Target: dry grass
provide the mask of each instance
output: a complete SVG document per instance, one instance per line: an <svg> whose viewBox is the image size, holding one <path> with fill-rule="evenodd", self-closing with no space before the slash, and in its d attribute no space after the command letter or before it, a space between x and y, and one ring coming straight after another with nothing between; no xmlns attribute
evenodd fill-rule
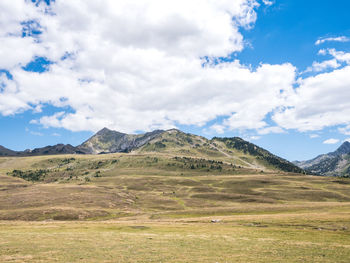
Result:
<svg viewBox="0 0 350 263"><path fill-rule="evenodd" d="M129 221L83 222L44 222L40 223L18 222L6 222L0 223L0 262L7 262L301 262L347 262L350 257L349 213L342 212L334 213L284 213L269 215L251 215L219 217L222 221L216 224L209 223L211 218L196 218L176 220L155 221L138 219Z"/></svg>
<svg viewBox="0 0 350 263"><path fill-rule="evenodd" d="M222 170L189 169L191 162L184 164L168 153L158 153L153 155L143 154L122 154L91 156L54 156L22 158L0 158L0 220L17 220L0 222L0 262L301 262L350 262L350 179L316 177L279 173L265 173L252 169L234 169L228 164L222 164ZM50 171L41 181L32 183L5 174L15 169L27 170L46 169ZM221 219L219 224L209 223L213 219Z"/></svg>

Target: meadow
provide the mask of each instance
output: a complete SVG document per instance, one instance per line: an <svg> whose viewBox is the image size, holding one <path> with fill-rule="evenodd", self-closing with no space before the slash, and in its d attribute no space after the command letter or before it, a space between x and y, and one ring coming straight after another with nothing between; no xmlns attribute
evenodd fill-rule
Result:
<svg viewBox="0 0 350 263"><path fill-rule="evenodd" d="M226 159L183 156L166 153L136 153L130 154L46 156L17 158L11 157L0 157L0 262L350 262L350 179L343 178L311 176L238 166Z"/></svg>

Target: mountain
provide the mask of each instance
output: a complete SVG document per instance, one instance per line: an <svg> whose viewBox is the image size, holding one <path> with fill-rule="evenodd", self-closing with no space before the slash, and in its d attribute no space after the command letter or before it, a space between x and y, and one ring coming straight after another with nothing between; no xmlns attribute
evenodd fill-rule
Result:
<svg viewBox="0 0 350 263"><path fill-rule="evenodd" d="M319 175L328 176L335 176L350 177L350 143L346 141L335 151L327 154L320 155L313 159L305 161L298 161L294 162L294 164L305 170L310 173Z"/></svg>
<svg viewBox="0 0 350 263"><path fill-rule="evenodd" d="M18 157L25 156L33 156L48 155L69 154L83 154L85 153L79 150L79 149L69 144L67 145L62 144L58 144L53 146L48 146L41 148L36 148L32 150L18 151L13 151L6 148L2 146L0 146L0 156L20 156Z"/></svg>
<svg viewBox="0 0 350 263"><path fill-rule="evenodd" d="M349 154L350 152L350 142L347 141L345 142L334 152L330 153L332 155L336 156L345 154Z"/></svg>
<svg viewBox="0 0 350 263"><path fill-rule="evenodd" d="M127 134L104 128L77 147L61 144L28 150L21 152L17 152L4 148L0 148L0 156L26 156L47 155L70 154L102 154L124 152L126 153L131 152L144 154L157 152L167 154L167 156L192 158L210 160L228 164L234 166L264 171L279 171L299 173L303 173L303 170L290 162L272 154L266 150L237 137L231 138L214 138L210 140L204 137L192 134L188 134L176 129L171 129L166 131L158 130L142 134Z"/></svg>
<svg viewBox="0 0 350 263"><path fill-rule="evenodd" d="M28 156L37 155L48 155L67 154L84 154L84 152L80 151L78 148L73 146L69 144L66 145L62 144L58 144L54 146L48 146L41 148L35 148L34 150L30 151L28 150L24 152L24 155L30 155Z"/></svg>
<svg viewBox="0 0 350 263"><path fill-rule="evenodd" d="M143 134L137 135L133 135L122 133L104 128L101 130L85 142L79 146L77 148L82 152L89 154L113 153L120 152L129 152L137 148L142 146L148 142L156 137L164 131L158 130L151 132Z"/></svg>
<svg viewBox="0 0 350 263"><path fill-rule="evenodd" d="M161 152L171 154L190 156L200 158L215 159L219 159L237 166L256 169L266 170L275 170L298 173L303 173L304 171L292 163L279 157L274 155L266 150L261 148L238 137L230 138L219 138L215 137L210 140L200 136L184 133L176 129L172 129L161 133L155 138L143 146L137 151L142 152Z"/></svg>
<svg viewBox="0 0 350 263"><path fill-rule="evenodd" d="M13 151L4 147L0 145L0 156L16 156L16 153L18 152L14 151Z"/></svg>
<svg viewBox="0 0 350 263"><path fill-rule="evenodd" d="M238 137L232 138L213 138L214 141L219 141L225 143L227 148L233 150L240 151L248 155L255 157L257 161L259 161L266 166L270 166L286 172L303 173L303 170L292 163L282 158L277 156L262 148L244 140Z"/></svg>

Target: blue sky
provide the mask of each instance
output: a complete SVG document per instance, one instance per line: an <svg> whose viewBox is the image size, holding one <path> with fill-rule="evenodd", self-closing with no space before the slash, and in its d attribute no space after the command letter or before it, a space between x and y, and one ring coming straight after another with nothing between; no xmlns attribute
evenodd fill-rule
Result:
<svg viewBox="0 0 350 263"><path fill-rule="evenodd" d="M339 73L348 69L350 46L350 21L348 17L349 1L325 1L277 0L270 3L256 2L260 5L244 6L245 0L240 0L242 7L216 6L205 0L203 10L191 16L191 5L181 1L170 10L157 1L149 5L151 11L145 11L138 21L131 21L117 12L121 6L106 0L97 8L93 1L81 2L81 8L61 1L48 5L41 1L35 5L19 0L15 0L12 6L3 6L9 10L9 17L3 18L8 27L0 31L0 37L4 39L0 45L0 69L3 75L0 85L0 145L16 150L21 150L60 143L78 145L103 126L126 132L138 132L160 128L178 127L184 131L202 135L210 138L214 136L240 136L289 160L305 160L336 149L345 140L350 139L348 114L349 104L337 102L337 97L332 98L333 85L338 85L335 94L344 91L344 99L350 94L345 91L350 85L350 76L343 72L344 79L341 84L335 82ZM106 17L106 22L116 26L115 18L124 26L104 33L107 24L86 20L90 11L97 17ZM196 68L196 64L202 57L215 58L216 62L207 69ZM239 25L231 25L220 17L228 12L237 20ZM108 5L115 13L109 18L105 13ZM27 11L17 14L16 5L22 5ZM315 104L315 100L323 100L323 93L327 97L324 103ZM316 83L318 78L322 80L322 88L318 89ZM132 8L132 12L139 7L124 5L123 9ZM278 91L279 84L285 97L280 98ZM329 66L314 64L329 61ZM317 40L324 40L322 44L315 45ZM50 24L55 20L60 27ZM231 100L224 98L234 93ZM226 63L227 69L218 68ZM255 12L256 18L250 16L251 12ZM188 66L185 73L180 68ZM238 75L248 75L242 80ZM203 24L207 17L210 24ZM269 108L269 96L273 97ZM187 36L193 37L189 44ZM225 30L231 26L235 30ZM16 44L6 44L8 40ZM145 7L140 4L140 11Z"/></svg>

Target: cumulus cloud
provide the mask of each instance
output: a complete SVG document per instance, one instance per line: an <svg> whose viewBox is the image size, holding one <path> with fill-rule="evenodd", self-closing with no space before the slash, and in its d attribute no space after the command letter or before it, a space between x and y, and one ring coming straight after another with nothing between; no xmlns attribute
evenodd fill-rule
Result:
<svg viewBox="0 0 350 263"><path fill-rule="evenodd" d="M310 131L321 130L326 127L337 125L344 125L350 123L350 103L348 99L350 95L349 85L350 87L350 65L343 68L309 77L298 81L299 85L294 94L289 96L284 107L274 113L273 120L281 127L288 129L297 129L300 131Z"/></svg>
<svg viewBox="0 0 350 263"><path fill-rule="evenodd" d="M3 115L15 114L30 109L42 109L41 104L50 104L57 107L70 107L70 112L61 112L32 121L47 127L61 127L75 131L84 130L97 130L104 126L123 131L147 130L173 127L179 124L201 126L219 116L231 116L224 121L224 126L229 129L254 129L268 126L264 121L265 116L285 100L285 94L290 93L295 76L295 69L291 64L275 65L263 64L254 71L242 65L239 61L224 62L217 59L242 50L245 42L238 28L251 26L256 20L255 9L258 5L256 1L247 0L163 1L159 0L143 1L114 1L110 0L98 1L54 1L49 8L42 3L37 8L29 2L15 0L1 3L11 9L21 8L15 12L17 19L13 22L14 26L8 27L5 33L17 32L18 50L25 50L27 45L33 46L25 57L17 56L13 59L4 58L7 64L1 65L12 73L13 79L2 76L5 89L0 94L0 110ZM37 56L44 56L53 63L45 73L26 72L20 65L24 65ZM40 35L24 37L19 36L21 29L20 25L23 20L37 21L42 31ZM28 13L25 7L30 7Z"/></svg>
<svg viewBox="0 0 350 263"><path fill-rule="evenodd" d="M45 112L44 104L60 108L59 112L31 121L39 125L68 129L74 131L88 130L95 131L105 126L125 132L140 130L164 129L184 125L202 126L220 116L228 116L219 124L214 124L212 129L219 133L229 130L257 130L259 135L282 132L286 129L316 130L333 125L350 125L349 82L350 66L343 66L349 61L349 54L332 49L323 50L320 54L331 54L334 59L312 65L315 72L329 69L333 71L296 80L296 68L288 63L277 65L262 64L254 70L237 60L228 62L220 58L242 51L245 42L239 29L251 27L257 19L255 10L259 2L252 0L181 0L175 1L153 0L100 0L53 1L49 7L43 1L5 0L0 2L4 15L0 17L0 69L6 69L10 74L0 74L0 115L13 115L28 110L35 112ZM52 62L43 73L25 71L22 67L39 57L43 57ZM265 119L271 115L276 124L271 125ZM264 1L267 5L272 1Z"/></svg>
<svg viewBox="0 0 350 263"><path fill-rule="evenodd" d="M343 63L348 64L350 64L350 53L347 53L342 51L338 51L335 49L322 49L317 53L320 55L330 55L334 58L333 59L322 61L324 62L313 62L312 66L307 68L307 70L303 73L308 72L320 72L331 69L335 69L341 67Z"/></svg>
<svg viewBox="0 0 350 263"><path fill-rule="evenodd" d="M325 144L336 144L341 140L332 138L327 140L326 140L322 143Z"/></svg>
<svg viewBox="0 0 350 263"><path fill-rule="evenodd" d="M349 42L350 40L350 38L349 38L345 36L338 36L340 37L336 37L322 38L318 39L315 43L315 45L319 45L327 42Z"/></svg>
<svg viewBox="0 0 350 263"><path fill-rule="evenodd" d="M347 53L333 49L322 50L322 54L328 54L334 57L334 59L325 61L321 63L314 63L312 70L316 71L335 68L333 70L305 78L300 78L295 92L291 94L286 101L285 105L273 114L273 120L281 127L287 129L296 129L300 131L311 131L322 130L323 128L338 125L344 125L348 127L339 128L340 132L347 134L349 129L350 119L350 104L348 100L350 93L349 87L350 85L350 53Z"/></svg>

